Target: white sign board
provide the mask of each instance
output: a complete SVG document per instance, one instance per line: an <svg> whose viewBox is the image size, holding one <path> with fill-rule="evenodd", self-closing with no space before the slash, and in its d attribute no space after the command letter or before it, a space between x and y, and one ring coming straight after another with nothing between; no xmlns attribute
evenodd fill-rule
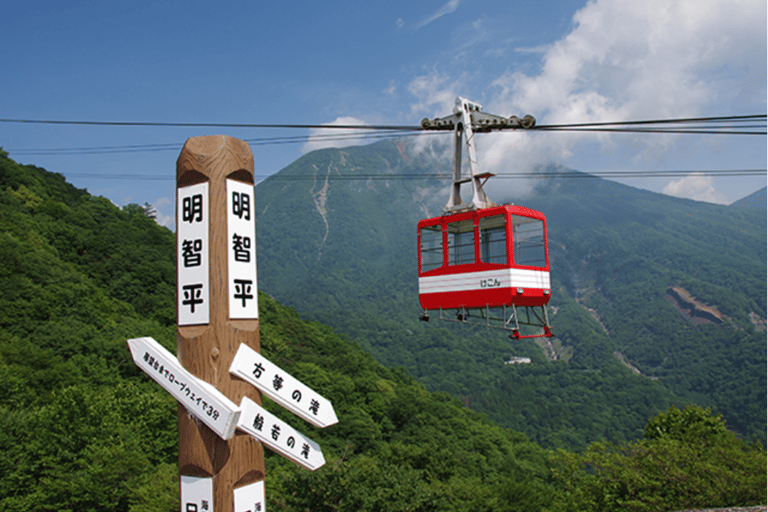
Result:
<svg viewBox="0 0 768 512"><path fill-rule="evenodd" d="M230 373L250 383L279 404L317 427L323 428L338 422L336 414L330 401L326 399L269 361L260 354L244 344L241 344L230 367Z"/></svg>
<svg viewBox="0 0 768 512"><path fill-rule="evenodd" d="M234 319L258 319L258 302L256 268L256 254L254 186L234 180L226 179L227 197L228 257L229 301L229 318Z"/></svg>
<svg viewBox="0 0 768 512"><path fill-rule="evenodd" d="M265 498L264 481L263 480L238 488L234 490L234 512L265 512Z"/></svg>
<svg viewBox="0 0 768 512"><path fill-rule="evenodd" d="M241 415L236 427L255 438L277 453L310 470L315 470L324 465L325 461L320 448L317 444L277 418L247 397L243 397L240 405Z"/></svg>
<svg viewBox="0 0 768 512"><path fill-rule="evenodd" d="M178 274L177 295L178 325L187 325L208 324L210 307L209 292L209 217L208 182L177 189L177 264Z"/></svg>
<svg viewBox="0 0 768 512"><path fill-rule="evenodd" d="M219 391L208 383L196 377L183 368L178 359L151 337L144 337L128 340L130 350L135 363L183 405L193 415L199 419L223 439L230 439L234 434L240 414L238 407Z"/></svg>
<svg viewBox="0 0 768 512"><path fill-rule="evenodd" d="M213 479L204 477L192 477L182 475L180 488L181 506L181 512L213 512Z"/></svg>

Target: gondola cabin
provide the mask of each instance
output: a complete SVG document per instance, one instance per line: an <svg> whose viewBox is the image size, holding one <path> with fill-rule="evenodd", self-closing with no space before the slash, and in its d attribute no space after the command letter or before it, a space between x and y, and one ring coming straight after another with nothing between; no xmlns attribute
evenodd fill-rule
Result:
<svg viewBox="0 0 768 512"><path fill-rule="evenodd" d="M542 213L521 206L504 205L449 214L418 222L419 268L419 301L424 310L471 308L493 308L505 306L545 306L550 298L550 283L546 220Z"/></svg>

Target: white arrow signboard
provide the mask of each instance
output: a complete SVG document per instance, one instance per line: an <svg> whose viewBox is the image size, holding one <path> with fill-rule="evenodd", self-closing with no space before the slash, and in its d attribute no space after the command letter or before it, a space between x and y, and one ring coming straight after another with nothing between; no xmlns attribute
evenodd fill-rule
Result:
<svg viewBox="0 0 768 512"><path fill-rule="evenodd" d="M276 402L317 427L323 428L338 422L337 417L330 401L321 396L246 345L241 344L230 367L230 373L252 384Z"/></svg>
<svg viewBox="0 0 768 512"><path fill-rule="evenodd" d="M177 358L150 336L127 340L134 362L154 380L186 407L188 411L200 420L223 439L230 439L234 434L240 414L239 408L223 394L208 383L196 377L183 368Z"/></svg>
<svg viewBox="0 0 768 512"><path fill-rule="evenodd" d="M271 449L300 465L311 470L315 470L324 465L325 461L320 448L317 444L277 418L247 397L243 397L240 405L241 413L237 428L247 433L263 443Z"/></svg>

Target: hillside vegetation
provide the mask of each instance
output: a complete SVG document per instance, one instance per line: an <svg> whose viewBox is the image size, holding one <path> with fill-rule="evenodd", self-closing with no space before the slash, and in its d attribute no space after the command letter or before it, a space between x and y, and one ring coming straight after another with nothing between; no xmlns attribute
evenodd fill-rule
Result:
<svg viewBox="0 0 768 512"><path fill-rule="evenodd" d="M151 210L134 204L119 209L107 200L70 186L61 176L30 166L19 166L0 151L0 416L0 509L7 511L90 511L141 512L178 510L176 402L132 363L126 339L150 335L174 351L174 235L151 220ZM341 421L322 431L293 418L265 399L268 408L320 443L328 464L311 473L268 451L266 489L269 510L312 511L605 510L664 510L700 506L765 504L765 450L738 439L718 417L699 407L648 414L644 438L630 444L594 444L583 454L547 450L517 431L502 428L446 393L430 393L402 367L386 368L360 349L359 345L320 323L302 320L296 312L259 293L262 353L331 400Z"/></svg>

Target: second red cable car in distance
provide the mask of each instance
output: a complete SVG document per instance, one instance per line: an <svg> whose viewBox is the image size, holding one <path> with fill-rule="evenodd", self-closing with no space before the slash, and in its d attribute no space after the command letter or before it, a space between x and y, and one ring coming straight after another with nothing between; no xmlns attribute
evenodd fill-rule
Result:
<svg viewBox="0 0 768 512"><path fill-rule="evenodd" d="M482 125L484 119L491 118L486 124L501 124L491 115L480 112L480 105L458 97L455 118L421 122L424 128L456 129L456 157L451 197L442 216L421 220L418 224L418 248L419 301L423 311L422 320L430 320L429 310L438 311L440 319L454 320L443 316L444 310L456 309L456 321L465 322L471 317L482 319L485 325L512 331L512 338L551 336L546 308L551 293L546 218L541 212L517 205L497 205L489 201L482 190L481 178L487 178L493 175L476 173L476 162L472 140L472 125ZM460 170L461 140L466 133L472 178L462 179ZM468 205L461 202L459 184L472 181L474 188L473 202ZM521 337L520 324L542 327L544 333Z"/></svg>

